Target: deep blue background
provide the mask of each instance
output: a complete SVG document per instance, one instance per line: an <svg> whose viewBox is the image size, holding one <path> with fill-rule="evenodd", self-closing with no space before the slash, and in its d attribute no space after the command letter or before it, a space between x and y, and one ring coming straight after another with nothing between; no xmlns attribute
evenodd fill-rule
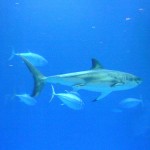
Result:
<svg viewBox="0 0 150 150"><path fill-rule="evenodd" d="M149 0L125 0L118 0L114 1L110 0L57 0L53 1L49 0L22 0L14 1L2 0L0 3L0 54L1 58L0 65L1 69L0 88L0 98L1 102L0 107L0 150L58 150L101 150L150 150L150 135L147 130L150 126L150 105L148 101L150 98L149 94L150 72L149 62L150 58L150 25L148 21L150 20L150 4ZM51 75L79 71L89 69L91 64L91 58L98 58L105 67L105 68L123 71L135 74L143 79L143 83L138 87L134 89L126 91L115 92L109 95L101 102L93 103L91 101L100 94L98 93L84 91L80 91L81 96L85 103L85 108L80 111L74 111L64 106L60 106L61 102L56 98L49 104L48 102L51 95L51 90L48 84L42 93L38 98L38 102L36 106L30 107L18 102L18 98L12 99L11 97L16 93L30 93L33 85L32 77L26 67L19 58L15 57L12 61L8 61L13 46L17 52L25 52L29 49L33 52L38 53L47 58L49 64L39 69L46 75ZM144 100L144 107L131 110L120 113L115 113L111 111L123 98L132 97L140 98L142 96ZM67 87L55 85L56 92L61 92L66 89L71 90ZM127 21L126 18L132 18Z"/></svg>

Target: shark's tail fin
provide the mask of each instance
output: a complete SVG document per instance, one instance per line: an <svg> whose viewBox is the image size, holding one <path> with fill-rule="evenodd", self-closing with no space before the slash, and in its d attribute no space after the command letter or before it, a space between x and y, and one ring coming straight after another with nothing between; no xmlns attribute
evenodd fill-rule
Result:
<svg viewBox="0 0 150 150"><path fill-rule="evenodd" d="M38 96L42 90L45 84L45 79L46 77L37 70L25 57L21 56L20 56L28 68L31 73L32 73L34 80L34 87L33 91L31 95L33 97Z"/></svg>

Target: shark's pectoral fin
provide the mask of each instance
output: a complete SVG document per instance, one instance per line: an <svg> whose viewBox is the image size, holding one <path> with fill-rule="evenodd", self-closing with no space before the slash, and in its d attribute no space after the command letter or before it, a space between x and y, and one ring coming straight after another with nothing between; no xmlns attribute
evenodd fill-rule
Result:
<svg viewBox="0 0 150 150"><path fill-rule="evenodd" d="M93 100L93 102L98 101L103 98L105 97L113 91L104 91L100 93L102 94L101 95L97 97L97 98Z"/></svg>

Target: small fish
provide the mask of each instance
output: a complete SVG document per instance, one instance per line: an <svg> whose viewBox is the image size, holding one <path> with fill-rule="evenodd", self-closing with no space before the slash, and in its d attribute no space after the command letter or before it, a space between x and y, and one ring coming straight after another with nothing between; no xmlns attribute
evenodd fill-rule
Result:
<svg viewBox="0 0 150 150"><path fill-rule="evenodd" d="M144 9L142 8L137 9L140 11L144 11Z"/></svg>
<svg viewBox="0 0 150 150"><path fill-rule="evenodd" d="M128 21L132 19L130 17L126 17L125 20Z"/></svg>
<svg viewBox="0 0 150 150"><path fill-rule="evenodd" d="M143 100L142 99L132 98L125 98L127 99L123 99L119 104L120 109L121 108L128 109L136 107L141 104L143 104Z"/></svg>
<svg viewBox="0 0 150 150"><path fill-rule="evenodd" d="M56 94L53 86L51 84L52 90L52 96L50 100L50 103L54 97L55 96L57 96L63 103L64 104L70 108L75 110L79 110L83 108L84 103L83 102L77 94L73 92L68 92L67 90L67 93L60 93Z"/></svg>
<svg viewBox="0 0 150 150"><path fill-rule="evenodd" d="M16 94L15 96L19 98L21 102L22 102L30 106L32 106L36 104L37 102L34 98L27 94Z"/></svg>
<svg viewBox="0 0 150 150"><path fill-rule="evenodd" d="M123 112L125 110L135 108L140 105L143 106L143 100L142 99L132 98L127 98L125 99L124 99L119 103L117 108L113 109L113 112L118 112L116 113L120 112Z"/></svg>
<svg viewBox="0 0 150 150"><path fill-rule="evenodd" d="M15 53L14 49L12 52L11 58L10 56L9 60L14 59L12 58L16 55L17 56L23 56L25 58L31 63L35 66L43 66L47 64L48 62L44 57L36 53L29 52L25 53Z"/></svg>

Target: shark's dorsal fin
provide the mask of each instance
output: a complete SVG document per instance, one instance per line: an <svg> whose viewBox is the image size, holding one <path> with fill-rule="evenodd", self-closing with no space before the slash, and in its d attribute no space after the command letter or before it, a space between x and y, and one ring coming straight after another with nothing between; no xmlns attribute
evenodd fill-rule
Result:
<svg viewBox="0 0 150 150"><path fill-rule="evenodd" d="M92 58L92 65L91 69L103 69L103 67L99 62L99 61L94 58Z"/></svg>

